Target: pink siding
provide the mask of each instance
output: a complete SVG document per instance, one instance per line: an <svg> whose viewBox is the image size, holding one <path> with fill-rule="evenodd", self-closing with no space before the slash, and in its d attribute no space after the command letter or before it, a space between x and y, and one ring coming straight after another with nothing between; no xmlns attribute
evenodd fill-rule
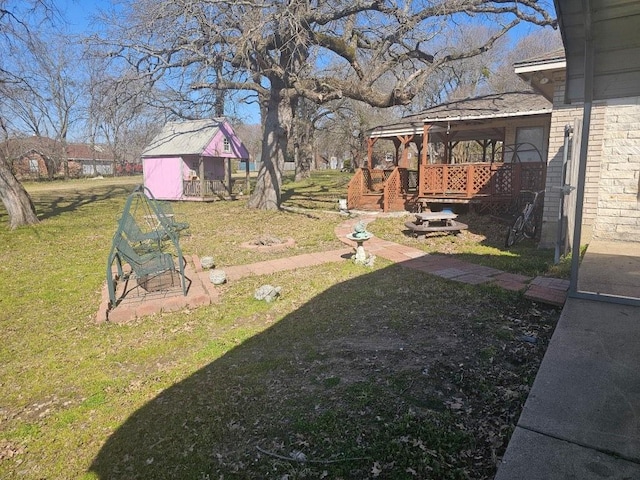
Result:
<svg viewBox="0 0 640 480"><path fill-rule="evenodd" d="M143 158L143 174L144 184L151 192L155 198L165 200L178 200L182 198L182 193L183 189L182 182L183 175L182 160L180 157L167 157L165 158Z"/></svg>
<svg viewBox="0 0 640 480"><path fill-rule="evenodd" d="M202 154L205 156L229 158L248 159L249 155L247 150L228 124L225 122L220 125L220 129L206 148ZM231 152L225 152L223 143L225 136L229 140L231 148Z"/></svg>

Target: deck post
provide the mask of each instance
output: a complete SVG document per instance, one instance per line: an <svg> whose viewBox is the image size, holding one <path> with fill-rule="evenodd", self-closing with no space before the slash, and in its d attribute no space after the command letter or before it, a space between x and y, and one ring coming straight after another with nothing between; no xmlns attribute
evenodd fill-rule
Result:
<svg viewBox="0 0 640 480"><path fill-rule="evenodd" d="M402 153L400 161L398 162L400 167L405 168L409 168L408 161L408 155L409 151L407 147L409 143L413 140L413 135L408 135L404 136L398 137L401 143Z"/></svg>
<svg viewBox="0 0 640 480"><path fill-rule="evenodd" d="M423 177L426 172L426 167L428 163L428 154L429 136L429 132L431 125L427 124L423 124L423 132L422 147L421 158L418 167L418 197L424 196L425 190L425 182Z"/></svg>
<svg viewBox="0 0 640 480"><path fill-rule="evenodd" d="M367 141L367 166L368 168L372 168L372 166L373 148L377 140L377 138L368 138Z"/></svg>
<svg viewBox="0 0 640 480"><path fill-rule="evenodd" d="M471 164L470 164L467 169L466 190L466 194L467 198L471 198L474 194L474 183L475 169L475 165Z"/></svg>

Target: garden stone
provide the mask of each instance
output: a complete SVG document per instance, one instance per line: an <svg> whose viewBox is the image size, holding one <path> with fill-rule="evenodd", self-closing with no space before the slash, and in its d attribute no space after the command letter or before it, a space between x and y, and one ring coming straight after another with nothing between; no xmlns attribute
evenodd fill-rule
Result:
<svg viewBox="0 0 640 480"><path fill-rule="evenodd" d="M279 296L282 287L276 287L269 285L264 285L255 290L254 298L258 300L263 300L269 303L274 300Z"/></svg>
<svg viewBox="0 0 640 480"><path fill-rule="evenodd" d="M202 269L206 270L214 268L214 261L213 257L210 256L206 256L201 258L201 265Z"/></svg>
<svg viewBox="0 0 640 480"><path fill-rule="evenodd" d="M212 269L210 272L209 277L211 282L215 285L220 285L225 283L226 281L226 274L224 270L218 269Z"/></svg>

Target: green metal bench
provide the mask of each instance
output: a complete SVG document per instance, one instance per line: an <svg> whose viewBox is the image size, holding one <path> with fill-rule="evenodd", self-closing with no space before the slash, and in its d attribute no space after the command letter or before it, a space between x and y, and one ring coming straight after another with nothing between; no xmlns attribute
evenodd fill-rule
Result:
<svg viewBox="0 0 640 480"><path fill-rule="evenodd" d="M173 287L173 276L176 271L175 263L171 254L157 251L141 254L137 253L124 236L120 235L114 239L115 252L118 270L118 274L122 279L123 275L122 265L126 263L131 267L131 271L135 274L139 284L146 282L150 279L168 272L171 276L171 284Z"/></svg>
<svg viewBox="0 0 640 480"><path fill-rule="evenodd" d="M189 228L189 223L178 221L175 213L171 204L167 202L156 202L158 213L158 218L164 228L174 232L179 233ZM150 198L153 199L152 195L149 191Z"/></svg>
<svg viewBox="0 0 640 480"><path fill-rule="evenodd" d="M126 212L121 215L120 223L122 226L122 231L126 236L128 240L134 244L141 243L147 243L152 242L158 244L164 240L169 240L169 233L161 224L161 228L154 228L149 231L143 231L131 214L130 212Z"/></svg>
<svg viewBox="0 0 640 480"><path fill-rule="evenodd" d="M115 306L118 300L115 293L117 280L125 278L123 265L128 264L136 278L139 287L146 288L151 284L151 280L165 274L170 274L171 286L174 286L174 274L179 275L183 294L187 295L187 280L184 274L185 263L179 244L178 230L173 227L149 191L144 186L139 186L128 196L114 236L107 263L107 282L111 308ZM151 228L143 231L135 217L145 217L150 220ZM117 269L117 277L114 282L112 268L115 262ZM174 262L174 254L178 260ZM168 250L174 251L169 254Z"/></svg>

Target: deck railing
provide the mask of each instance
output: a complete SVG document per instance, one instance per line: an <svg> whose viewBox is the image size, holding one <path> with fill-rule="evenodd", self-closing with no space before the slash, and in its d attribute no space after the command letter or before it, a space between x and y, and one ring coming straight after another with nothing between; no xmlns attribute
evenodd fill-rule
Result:
<svg viewBox="0 0 640 480"><path fill-rule="evenodd" d="M402 169L396 167L395 169L391 171L384 185L383 200L383 211L388 212L397 200L400 199L403 192L403 177L408 177L401 174L401 169L406 175L406 169Z"/></svg>
<svg viewBox="0 0 640 480"><path fill-rule="evenodd" d="M434 164L421 167L419 187L419 196L442 195L449 195L470 198L476 196L507 197L514 198L520 190L540 190L544 188L546 165L542 163L482 163L460 164Z"/></svg>
<svg viewBox="0 0 640 480"><path fill-rule="evenodd" d="M183 195L193 197L220 196L228 195L228 190L226 185L220 180L204 180L204 193L202 190L202 182L199 180L183 180Z"/></svg>
<svg viewBox="0 0 640 480"><path fill-rule="evenodd" d="M353 209L361 206L366 194L375 193L382 193L382 206L385 211L397 209L403 199L426 197L450 198L456 201L464 201L507 202L516 197L521 190L544 190L546 165L542 163L494 163L482 162L459 164L433 164L420 167L419 172L397 167L392 170L385 170L361 168L357 170L348 187L348 207Z"/></svg>
<svg viewBox="0 0 640 480"><path fill-rule="evenodd" d="M347 207L350 209L355 209L360 206L362 197L365 191L367 178L366 180L364 169L360 168L361 169L357 169L354 175L349 182L347 189Z"/></svg>

